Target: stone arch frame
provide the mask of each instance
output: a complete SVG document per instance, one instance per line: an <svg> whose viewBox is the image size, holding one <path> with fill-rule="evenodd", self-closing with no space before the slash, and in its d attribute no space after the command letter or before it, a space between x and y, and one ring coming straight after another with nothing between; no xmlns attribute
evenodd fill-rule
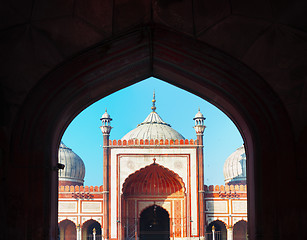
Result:
<svg viewBox="0 0 307 240"><path fill-rule="evenodd" d="M152 204L150 205L145 207L141 210L140 211L138 215L138 218L140 218L142 213L149 208L155 206L157 206L163 209L168 213L168 214L170 218L171 214L167 208L165 208L162 206L158 204Z"/></svg>
<svg viewBox="0 0 307 240"><path fill-rule="evenodd" d="M154 164L151 164L146 166L142 168L141 168L134 172L128 175L124 182L123 183L121 187L121 193L124 194L127 188L127 186L133 179L136 176L143 171L147 171L145 170L148 169ZM181 186L183 190L182 193L183 196L186 197L186 187L184 182L181 176L180 176L175 172L170 169L167 168L159 164L156 164L159 166L165 171L169 172L174 178Z"/></svg>
<svg viewBox="0 0 307 240"><path fill-rule="evenodd" d="M90 221L94 222L98 224L99 224L100 228L99 230L97 229L96 228L97 235L100 231L100 236L102 233L102 228L101 223L100 223L96 220L92 218L90 219L89 219L82 223L82 239L87 239L87 236L88 238L87 232L85 232L83 231L87 231L89 226L88 227L87 224L88 225ZM86 230L83 228L87 226L87 228L86 229Z"/></svg>
<svg viewBox="0 0 307 240"><path fill-rule="evenodd" d="M168 214L169 222L169 234L172 235L173 233L171 227L171 221L170 223L171 218L171 214L168 209L158 204L153 204L151 205L146 207L141 210L138 216L138 219L141 220L141 217L142 213L152 207L157 206L162 209ZM139 232L140 230L140 226L141 222L140 220L138 224Z"/></svg>
<svg viewBox="0 0 307 240"><path fill-rule="evenodd" d="M65 225L67 226L69 224L73 224L75 232L74 232L76 236L77 234L77 229L76 231L77 224L71 219L67 218L65 219L64 219L59 222L58 223L59 233L58 237L59 235L59 239L65 239L66 237L66 232L62 233L61 232L60 224L61 226L65 221L69 223Z"/></svg>
<svg viewBox="0 0 307 240"><path fill-rule="evenodd" d="M215 219L211 221L210 221L208 225L209 227L209 225L214 223L215 222L220 222L224 224L226 229L227 228L229 227L227 223L221 219Z"/></svg>
<svg viewBox="0 0 307 240"><path fill-rule="evenodd" d="M223 229L226 231L222 231L220 232L222 239L226 239L225 238L227 239L227 228L229 227L227 223L224 221L220 219L216 219L212 221L208 224L208 226L207 227L208 229L211 224L211 226L214 225L215 222L217 225L220 225L225 228ZM206 228L206 231L204 232L208 232ZM210 230L211 232L211 229Z"/></svg>
<svg viewBox="0 0 307 240"><path fill-rule="evenodd" d="M233 227L238 223L242 221L246 222L246 223L248 222L244 219L238 219L237 221L233 222Z"/></svg>
<svg viewBox="0 0 307 240"><path fill-rule="evenodd" d="M64 218L66 219L62 219L62 220L58 222L58 224L62 223L62 222L67 220L70 221L75 224L76 227L77 225L77 224L75 220L68 218Z"/></svg>
<svg viewBox="0 0 307 240"><path fill-rule="evenodd" d="M197 41L183 34L172 32L158 25L143 27L106 41L61 65L39 82L31 92L19 111L10 142L10 163L21 165L20 169L8 166L6 174L9 187L14 187L16 181L24 186L18 197L25 200L29 194L35 196L32 201L17 205L10 203L10 209L15 209L32 220L23 225L24 231L30 231L33 239L40 239L41 235L51 239L57 236L57 150L62 134L74 117L88 106L103 97L148 77L153 76L182 88L212 103L226 113L236 124L244 139L248 161L248 189L249 233L252 240L271 232L268 226L276 225L275 210L269 208L270 204L262 197L265 193L267 198L274 200L274 189L278 180L269 179L269 171L274 171L278 160L283 163L293 153L293 144L286 139L293 139L290 121L281 101L262 78L241 63L227 55L203 43ZM42 226L42 230L35 232L36 226Z"/></svg>
<svg viewBox="0 0 307 240"><path fill-rule="evenodd" d="M236 224L245 223L246 225L247 228L247 223L248 224L246 220L242 219L237 221L233 224L233 239L237 239L236 238L235 232L236 226L239 226ZM248 234L248 232L246 228L245 231L246 230L245 234L249 235Z"/></svg>
<svg viewBox="0 0 307 240"><path fill-rule="evenodd" d="M140 229L140 222L139 222L142 212L151 207L156 206L160 207L168 213L170 221L172 220L172 216L173 212L170 208L164 205L165 201L174 202L179 200L179 201L183 200L183 204L185 207L187 200L186 187L184 182L182 178L178 174L172 170L159 164L155 163L154 164L150 164L144 167L139 169L127 176L122 186L121 195L121 206L122 218L121 222L124 222L124 225L119 225L123 228L118 232L122 232L122 234L126 234L124 232L126 227L130 229L128 226L135 226L135 224L131 224L131 217L130 213L128 218L126 213L129 212L129 202L133 201L137 202L136 198L143 196L148 202L144 206L144 202L141 208L137 207L136 215L133 216L137 219L137 233ZM172 193L164 194L160 195L156 194L147 195L145 196L137 192L135 195L126 195L126 190L130 188L130 182L134 180L134 178L144 171L151 170L152 167L158 167L170 174L174 179L181 187L182 191L173 195ZM185 219L187 212L186 209L181 217ZM177 200L168 200L169 196L175 197ZM170 229L170 234L174 234L172 229Z"/></svg>

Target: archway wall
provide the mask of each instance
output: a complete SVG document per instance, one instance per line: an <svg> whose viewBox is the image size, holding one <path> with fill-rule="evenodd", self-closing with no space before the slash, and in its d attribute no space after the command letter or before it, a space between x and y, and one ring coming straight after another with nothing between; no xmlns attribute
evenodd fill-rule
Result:
<svg viewBox="0 0 307 240"><path fill-rule="evenodd" d="M227 232L227 225L224 221L220 220L214 220L216 221L212 221L208 226L207 224L206 233L206 239L213 239L213 233L212 228L214 225L215 229L215 238L221 240L226 240L228 239Z"/></svg>
<svg viewBox="0 0 307 240"><path fill-rule="evenodd" d="M185 192L185 185L182 179L179 175L167 168L161 165L154 163L138 170L132 174L127 177L122 185L122 191L125 196L130 195L146 195L153 196L162 195L166 196L174 194L184 196Z"/></svg>
<svg viewBox="0 0 307 240"><path fill-rule="evenodd" d="M82 239L86 240L89 239L93 238L93 229L95 229L95 234L97 238L101 239L102 235L102 228L101 224L97 221L93 219L90 219L88 220L82 224Z"/></svg>
<svg viewBox="0 0 307 240"><path fill-rule="evenodd" d="M128 239L135 235L140 236L141 216L146 209L156 206L163 208L168 213L170 229L170 236L175 237L179 239L187 237L187 229L191 228L187 224L187 202L186 198L185 185L182 179L174 172L156 163L153 163L135 172L127 177L123 185L123 194L121 199L122 203L120 214L122 218L119 226L121 230L120 231L124 237ZM155 188L151 188L154 184Z"/></svg>
<svg viewBox="0 0 307 240"><path fill-rule="evenodd" d="M62 240L73 240L77 238L76 224L73 221L66 219L58 223L59 231L59 239Z"/></svg>
<svg viewBox="0 0 307 240"><path fill-rule="evenodd" d="M236 222L233 227L233 239L236 240L243 240L247 239L248 235L247 230L247 222L243 220L239 220L241 221Z"/></svg>
<svg viewBox="0 0 307 240"><path fill-rule="evenodd" d="M8 198L19 199L19 202L13 201L7 203L8 208L19 212L24 219L20 226L22 232L26 232L32 239L51 238L56 237L57 207L57 172L55 168L57 160L57 148L63 132L73 118L85 108L102 97L150 76L154 76L191 92L209 101L221 109L234 121L244 138L248 160L248 184L249 236L253 239L269 239L273 236L287 236L287 229L278 227L287 222L287 214L291 215L291 211L277 218L276 212L281 212L285 200L280 197L284 187L278 184L286 173L290 181L286 184L291 184L291 178L295 171L284 165L293 155L293 138L289 120L280 100L261 78L241 63L209 46L186 36L155 26L148 26L129 33L115 39L111 39L60 66L42 80L31 92L22 107L17 118L10 146L10 162L7 166L6 177L8 189L13 189L16 184L22 183L22 190L17 193L10 191ZM16 236L13 224L8 234ZM27 202L28 196L32 196L31 202ZM272 228L278 232L271 233ZM271 179L272 171L275 177ZM41 226L38 232L37 226Z"/></svg>

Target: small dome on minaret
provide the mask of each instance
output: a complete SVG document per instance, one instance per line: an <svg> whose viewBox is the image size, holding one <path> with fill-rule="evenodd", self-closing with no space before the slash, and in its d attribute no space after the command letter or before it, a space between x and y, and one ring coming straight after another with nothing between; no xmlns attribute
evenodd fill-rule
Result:
<svg viewBox="0 0 307 240"><path fill-rule="evenodd" d="M108 115L107 109L106 109L104 114L102 116L100 120L108 120L106 119L112 120L110 117L109 113Z"/></svg>
<svg viewBox="0 0 307 240"><path fill-rule="evenodd" d="M112 130L111 123L112 119L108 113L107 114L107 110L106 108L105 112L100 119L102 123L102 126L100 128L103 134L108 134L106 135L110 134L111 128Z"/></svg>
<svg viewBox="0 0 307 240"><path fill-rule="evenodd" d="M200 109L198 109L198 111L193 119L193 120L197 119L201 119L205 120L204 116L203 115L200 111Z"/></svg>
<svg viewBox="0 0 307 240"><path fill-rule="evenodd" d="M198 111L193 119L195 121L195 125L194 128L197 134L203 134L206 127L204 124L204 120L206 119L200 111L200 109L198 109Z"/></svg>
<svg viewBox="0 0 307 240"><path fill-rule="evenodd" d="M59 170L59 184L60 186L67 185L83 185L84 181L85 171L85 166L83 160L75 153L62 142L61 142L59 147L58 156L58 162L64 165L65 165L64 169Z"/></svg>

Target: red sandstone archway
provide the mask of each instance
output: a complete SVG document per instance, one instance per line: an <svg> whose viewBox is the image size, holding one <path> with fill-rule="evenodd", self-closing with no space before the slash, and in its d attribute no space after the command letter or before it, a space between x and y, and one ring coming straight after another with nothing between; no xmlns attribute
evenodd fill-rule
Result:
<svg viewBox="0 0 307 240"><path fill-rule="evenodd" d="M154 163L150 165L143 168L132 174L125 180L122 191L125 198L132 196L145 196L150 197L155 196L167 197L170 195L175 195L179 196L184 197L185 193L185 189L184 184L181 178L177 174L170 170L158 164Z"/></svg>
<svg viewBox="0 0 307 240"><path fill-rule="evenodd" d="M233 228L233 240L246 240L248 238L247 233L247 222L243 220L240 221L236 223L235 224Z"/></svg>
<svg viewBox="0 0 307 240"><path fill-rule="evenodd" d="M71 221L67 219L62 221L58 224L59 226L59 239L62 240L75 240L77 238L76 225Z"/></svg>
<svg viewBox="0 0 307 240"><path fill-rule="evenodd" d="M279 99L263 79L238 61L219 51L186 36L155 26L146 26L108 41L60 66L38 83L20 109L10 140L10 161L21 168L9 166L6 172L8 187L13 189L17 183L23 182L26 187L23 191L19 191L17 198L26 199L29 195L33 196L32 201L25 206L16 202L10 202L9 208L15 210L33 221L27 221L23 227L24 231L43 225L43 235L56 237L57 227L57 150L62 134L73 118L89 105L101 98L118 90L151 76L159 78L200 96L221 109L235 122L244 140L247 154L248 190L249 232L252 239L269 233L277 210L269 207L275 199L275 192L271 189L276 189L278 179L270 179L272 169L277 165L278 161L285 162L292 157L293 145L286 139L293 139L291 126L288 116ZM36 231L31 231L34 237ZM262 193L256 196L256 192ZM266 201L262 196L266 195Z"/></svg>
<svg viewBox="0 0 307 240"><path fill-rule="evenodd" d="M90 219L83 223L82 228L82 239L87 240L93 239L93 229L95 229L95 239L98 240L102 240L103 238L102 236L101 225L100 223L93 219Z"/></svg>
<svg viewBox="0 0 307 240"><path fill-rule="evenodd" d="M170 236L170 217L168 212L164 209L163 208L156 205L153 205L143 210L140 215L140 240L169 240Z"/></svg>
<svg viewBox="0 0 307 240"><path fill-rule="evenodd" d="M144 239L146 234L141 236L141 231L146 224L144 226L144 218L143 220L143 226L141 222L143 212L148 208L155 206L160 209L162 204L172 204L180 210L173 213L171 208L164 211L168 212L168 236L175 237L183 236L186 237L187 230L186 217L187 215L185 211L182 217L180 208L185 208L186 202L185 185L181 178L174 172L158 164L154 163L143 168L128 176L123 185L122 194L122 216L121 220L122 234L127 239L134 235ZM177 223L176 227L170 230L169 225ZM178 227L182 224L185 230L182 232L181 227ZM138 207L141 201L143 208ZM153 234L152 237L157 235Z"/></svg>
<svg viewBox="0 0 307 240"><path fill-rule="evenodd" d="M215 228L215 232L214 232L216 240L226 240L227 238L227 232L226 225L223 221L217 220L215 220L208 225L206 229L206 240L210 240L214 239L213 237L213 233L212 229L213 225Z"/></svg>

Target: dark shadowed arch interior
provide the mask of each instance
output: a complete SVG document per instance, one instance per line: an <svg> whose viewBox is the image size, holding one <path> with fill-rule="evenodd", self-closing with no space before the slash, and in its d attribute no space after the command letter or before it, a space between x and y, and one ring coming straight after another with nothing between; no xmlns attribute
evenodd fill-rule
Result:
<svg viewBox="0 0 307 240"><path fill-rule="evenodd" d="M19 198L33 194L33 200L26 207L20 204L11 203L10 207L23 214L34 221L27 222L27 229L35 229L43 223L45 236L57 236L57 151L61 137L66 128L74 117L93 102L118 90L151 76L156 77L182 88L203 98L221 109L234 121L244 139L248 161L247 165L248 179L248 202L250 236L260 236L264 233L271 231L271 223L265 219L276 219L263 216L275 216L275 210L270 208L262 208L263 204L271 205L267 201L273 201L275 196L273 191L268 191L275 186L275 180L270 178L270 171L275 168L277 160L282 162L289 158L291 147L286 139L291 138L291 126L280 100L263 79L238 61L221 52L216 50L185 35L166 30L157 26L153 27L149 26L128 33L117 38L111 39L60 66L38 83L22 106L17 118L10 142L11 162L25 166L36 166L27 170L11 168L7 171L7 181L12 190L19 178L28 186ZM256 193L265 193L266 203L260 194ZM39 167L43 171L36 171Z"/></svg>
<svg viewBox="0 0 307 240"><path fill-rule="evenodd" d="M226 240L227 238L227 232L226 227L224 222L217 220L215 220L208 225L206 229L206 239L209 240L214 240L212 239L221 240ZM215 229L214 232L214 239L213 236L213 229L212 231L213 225Z"/></svg>
<svg viewBox="0 0 307 240"><path fill-rule="evenodd" d="M76 229L76 225L71 221L67 219L62 221L59 224L59 240L75 240L77 237Z"/></svg>
<svg viewBox="0 0 307 240"><path fill-rule="evenodd" d="M168 240L170 237L170 218L168 212L164 209L163 208L156 205L147 208L141 213L140 218L140 239L143 240Z"/></svg>
<svg viewBox="0 0 307 240"><path fill-rule="evenodd" d="M234 225L233 230L233 239L236 240L246 240L248 238L247 233L247 222L243 220L242 220L238 222Z"/></svg>
<svg viewBox="0 0 307 240"><path fill-rule="evenodd" d="M102 234L101 230L101 226L100 223L93 219L91 219L82 224L82 235L83 239L93 239L93 229L95 229L95 235L97 240L101 240Z"/></svg>

